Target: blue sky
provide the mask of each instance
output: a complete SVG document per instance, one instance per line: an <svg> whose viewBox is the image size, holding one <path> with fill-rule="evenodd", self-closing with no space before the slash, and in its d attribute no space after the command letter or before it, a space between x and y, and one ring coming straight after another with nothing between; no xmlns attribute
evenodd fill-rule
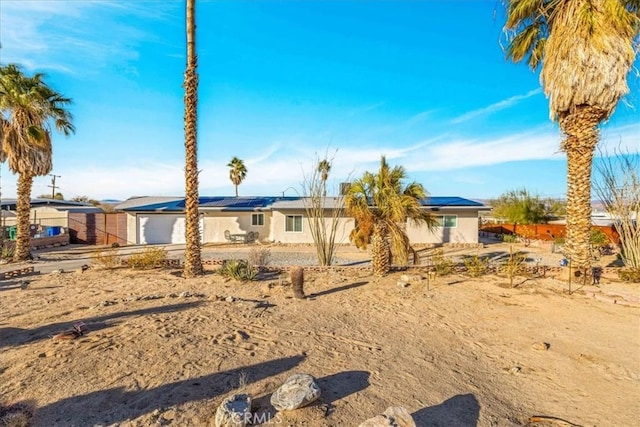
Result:
<svg viewBox="0 0 640 427"><path fill-rule="evenodd" d="M564 197L566 185L566 156L559 150L560 132L548 117L548 105L536 75L524 65L506 62L500 42L504 18L500 0L455 1L239 0L197 1L197 47L199 58L199 162L201 195L234 195L226 165L234 155L244 160L249 173L239 189L240 195L295 195L317 156L334 158L329 185L336 190L339 183L377 169L381 154L392 164L404 165L411 180L420 181L433 196L494 197L508 190L524 187L541 196ZM0 0L0 63L20 63L28 72L46 72L48 84L74 100L72 110L77 133L69 138L54 134L54 175L64 197L82 196L122 199L140 195L180 195L184 192L183 75L185 64L184 1ZM637 61L628 81L631 91L602 129L603 144L612 147L621 143L633 151L640 151L640 90ZM15 197L15 177L2 165L2 197ZM50 192L51 177L39 177L34 181L33 196Z"/></svg>

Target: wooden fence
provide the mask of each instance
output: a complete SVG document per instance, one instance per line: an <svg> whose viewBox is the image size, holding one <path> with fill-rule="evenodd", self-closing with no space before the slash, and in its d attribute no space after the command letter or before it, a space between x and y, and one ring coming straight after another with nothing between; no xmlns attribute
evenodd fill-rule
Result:
<svg viewBox="0 0 640 427"><path fill-rule="evenodd" d="M481 232L489 233L517 235L525 237L534 240L553 241L559 238L565 239L566 235L566 225L562 224L530 224L526 225L520 224L483 224L480 228ZM599 228L609 239L614 245L620 245L620 237L614 226L592 226L592 228Z"/></svg>
<svg viewBox="0 0 640 427"><path fill-rule="evenodd" d="M115 243L123 245L128 243L127 234L127 222L125 213L69 213L69 232L72 243L96 244L101 245L111 245Z"/></svg>

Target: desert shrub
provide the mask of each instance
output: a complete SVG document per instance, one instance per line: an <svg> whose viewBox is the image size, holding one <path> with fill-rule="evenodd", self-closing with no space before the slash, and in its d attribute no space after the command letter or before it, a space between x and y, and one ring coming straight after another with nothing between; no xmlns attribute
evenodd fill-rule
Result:
<svg viewBox="0 0 640 427"><path fill-rule="evenodd" d="M618 275L620 279L626 282L636 283L640 283L640 268L625 268L618 271Z"/></svg>
<svg viewBox="0 0 640 427"><path fill-rule="evenodd" d="M0 404L0 427L27 427L31 425L31 421L33 417L33 410L32 405L25 403L17 403L17 404L6 406Z"/></svg>
<svg viewBox="0 0 640 427"><path fill-rule="evenodd" d="M513 247L510 247L510 251L509 256L502 264L499 269L501 273L506 275L509 279L510 287L513 287L513 280L515 276L521 275L525 273L526 269L526 254L519 252L513 252Z"/></svg>
<svg viewBox="0 0 640 427"><path fill-rule="evenodd" d="M503 234L502 237L503 242L508 243L515 243L517 240L517 236L510 234Z"/></svg>
<svg viewBox="0 0 640 427"><path fill-rule="evenodd" d="M116 251L96 251L91 254L92 264L105 269L114 269L122 265L122 256Z"/></svg>
<svg viewBox="0 0 640 427"><path fill-rule="evenodd" d="M438 276L445 276L453 273L456 263L449 257L445 257L442 249L440 249L435 252L431 258L432 263Z"/></svg>
<svg viewBox="0 0 640 427"><path fill-rule="evenodd" d="M251 266L267 266L270 261L271 253L269 248L252 248L249 252L248 257L248 261Z"/></svg>
<svg viewBox="0 0 640 427"><path fill-rule="evenodd" d="M471 277L479 277L486 274L488 267L489 263L489 259L486 257L482 257L475 255L471 257L466 257L463 261L466 269L467 275Z"/></svg>
<svg viewBox="0 0 640 427"><path fill-rule="evenodd" d="M590 234L590 244L594 247L601 247L609 245L609 239L605 233L599 228L592 228Z"/></svg>
<svg viewBox="0 0 640 427"><path fill-rule="evenodd" d="M0 259L12 259L15 251L15 245L3 245L1 249L0 255Z"/></svg>
<svg viewBox="0 0 640 427"><path fill-rule="evenodd" d="M219 271L223 276L230 277L236 280L243 281L252 281L256 279L258 272L247 260L230 259L224 261L220 270Z"/></svg>
<svg viewBox="0 0 640 427"><path fill-rule="evenodd" d="M163 248L146 248L144 251L132 254L127 260L127 265L133 269L150 269L164 267L167 257L167 251Z"/></svg>

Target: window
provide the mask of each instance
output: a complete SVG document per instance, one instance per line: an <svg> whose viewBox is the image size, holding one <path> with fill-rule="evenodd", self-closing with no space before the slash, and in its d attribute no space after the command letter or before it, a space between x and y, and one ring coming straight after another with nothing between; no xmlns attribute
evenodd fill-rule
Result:
<svg viewBox="0 0 640 427"><path fill-rule="evenodd" d="M302 232L302 215L287 215L286 218L285 231L288 232Z"/></svg>
<svg viewBox="0 0 640 427"><path fill-rule="evenodd" d="M438 227L450 228L454 228L457 227L457 215L437 215L439 216L435 216L435 218L437 222Z"/></svg>
<svg viewBox="0 0 640 427"><path fill-rule="evenodd" d="M262 213L258 213L256 214L252 214L252 218L251 225L254 226L264 226L264 214Z"/></svg>

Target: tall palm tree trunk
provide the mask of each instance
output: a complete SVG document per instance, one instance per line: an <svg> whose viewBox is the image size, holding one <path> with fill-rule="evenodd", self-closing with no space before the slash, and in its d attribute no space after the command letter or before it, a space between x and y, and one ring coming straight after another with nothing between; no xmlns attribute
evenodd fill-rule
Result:
<svg viewBox="0 0 640 427"><path fill-rule="evenodd" d="M593 107L586 106L560 118L559 123L566 137L562 144L562 148L567 154L567 223L566 248L573 267L588 272L591 266L590 245L591 213L591 176L594 151L599 139L599 132L597 126L603 116L603 111Z"/></svg>
<svg viewBox="0 0 640 427"><path fill-rule="evenodd" d="M379 276L385 276L390 270L391 249L388 237L388 231L385 224L376 223L371 237L371 247L372 267L374 275Z"/></svg>
<svg viewBox="0 0 640 427"><path fill-rule="evenodd" d="M33 181L33 175L26 173L20 173L18 179L16 207L17 234L16 239L16 244L13 261L24 261L31 258L30 245L31 238L29 229L30 223L30 198Z"/></svg>
<svg viewBox="0 0 640 427"><path fill-rule="evenodd" d="M187 65L184 84L185 92L184 100L185 104L185 150L186 154L185 161L185 208L186 224L185 239L186 243L184 268L183 273L184 277L188 278L197 276L203 273L201 254L198 203L198 177L197 154L197 91L198 87L197 60L195 49L195 0L187 0L186 18L187 36Z"/></svg>

